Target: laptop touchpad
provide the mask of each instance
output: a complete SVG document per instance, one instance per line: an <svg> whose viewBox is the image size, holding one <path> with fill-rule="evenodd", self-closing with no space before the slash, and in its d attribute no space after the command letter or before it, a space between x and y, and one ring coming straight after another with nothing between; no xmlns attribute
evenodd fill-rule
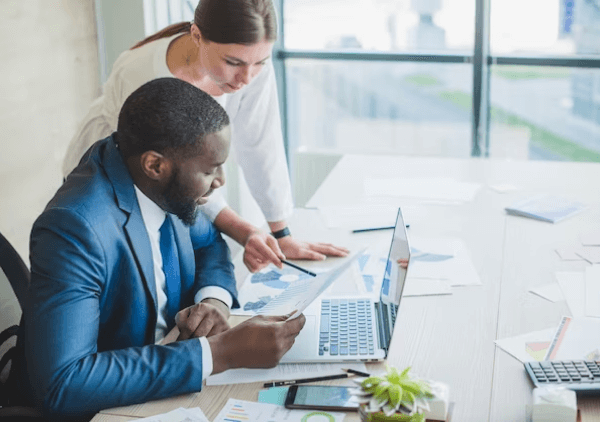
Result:
<svg viewBox="0 0 600 422"><path fill-rule="evenodd" d="M317 333L317 317L312 315L306 315L306 323L295 340L295 342L291 349L285 354L282 360L287 362L299 360L306 360L318 354Z"/></svg>

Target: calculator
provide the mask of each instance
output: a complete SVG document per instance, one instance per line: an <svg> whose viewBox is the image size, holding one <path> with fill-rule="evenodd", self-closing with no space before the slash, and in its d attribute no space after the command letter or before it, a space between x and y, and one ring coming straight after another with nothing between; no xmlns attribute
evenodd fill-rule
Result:
<svg viewBox="0 0 600 422"><path fill-rule="evenodd" d="M526 362L525 367L526 371L536 387L551 385L556 385L564 387L577 392L596 395L600 395L600 361L594 361L575 360L571 361L556 361Z"/></svg>

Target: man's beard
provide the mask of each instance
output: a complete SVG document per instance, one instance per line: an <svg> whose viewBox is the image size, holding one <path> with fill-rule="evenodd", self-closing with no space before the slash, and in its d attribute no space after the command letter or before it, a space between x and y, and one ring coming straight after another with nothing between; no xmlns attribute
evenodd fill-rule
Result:
<svg viewBox="0 0 600 422"><path fill-rule="evenodd" d="M187 226L191 226L195 223L199 210L198 205L194 199L186 195L179 181L179 172L176 168L166 188L164 196L165 203L167 207L167 211L175 215Z"/></svg>

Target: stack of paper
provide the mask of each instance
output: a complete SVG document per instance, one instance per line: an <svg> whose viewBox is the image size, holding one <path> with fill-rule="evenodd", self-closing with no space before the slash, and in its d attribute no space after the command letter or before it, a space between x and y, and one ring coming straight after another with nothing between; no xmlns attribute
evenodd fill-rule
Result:
<svg viewBox="0 0 600 422"><path fill-rule="evenodd" d="M581 273L575 272L557 272L556 277L561 290L574 317L582 317L584 316L600 318L600 265L593 265L586 268L586 271Z"/></svg>
<svg viewBox="0 0 600 422"><path fill-rule="evenodd" d="M552 223L556 223L585 209L585 205L557 196L544 194L540 194L520 201L504 209L508 214L526 217Z"/></svg>

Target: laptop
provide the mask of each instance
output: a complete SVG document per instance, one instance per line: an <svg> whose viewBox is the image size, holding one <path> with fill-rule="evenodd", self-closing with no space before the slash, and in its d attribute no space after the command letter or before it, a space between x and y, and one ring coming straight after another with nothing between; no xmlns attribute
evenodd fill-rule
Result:
<svg viewBox="0 0 600 422"><path fill-rule="evenodd" d="M410 260L410 249L405 225L401 210L399 208L385 269L379 299L367 297L329 297L320 299L320 303L305 309L306 323L292 347L279 362L284 363L380 361L386 359L391 342L398 310Z"/></svg>

